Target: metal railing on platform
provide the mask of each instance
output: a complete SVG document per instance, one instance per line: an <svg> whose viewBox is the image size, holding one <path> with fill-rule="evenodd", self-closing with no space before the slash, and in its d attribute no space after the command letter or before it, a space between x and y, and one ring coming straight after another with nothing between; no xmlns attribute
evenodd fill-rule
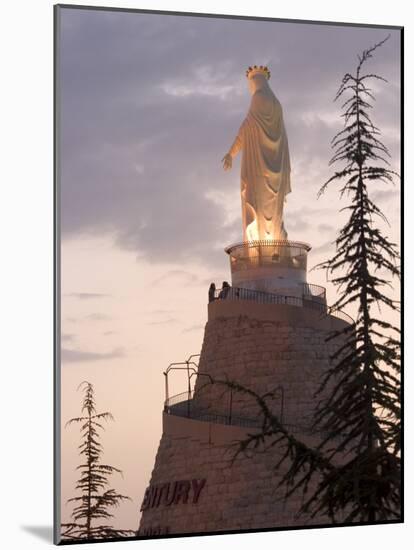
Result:
<svg viewBox="0 0 414 550"><path fill-rule="evenodd" d="M303 299L299 296L289 296L244 288L234 287L224 287L220 289L216 289L215 294L215 299L244 300L251 300L259 303L282 304L286 304L295 305L301 307L303 304Z"/></svg>
<svg viewBox="0 0 414 550"><path fill-rule="evenodd" d="M303 296L308 296L320 298L326 299L326 291L325 287L309 283L302 283L302 292Z"/></svg>
<svg viewBox="0 0 414 550"><path fill-rule="evenodd" d="M230 256L231 269L233 273L253 269L260 267L278 266L297 270L306 271L307 259L307 254L310 249L309 245L301 242L282 240L258 240L254 241L243 242L228 246L225 250Z"/></svg>

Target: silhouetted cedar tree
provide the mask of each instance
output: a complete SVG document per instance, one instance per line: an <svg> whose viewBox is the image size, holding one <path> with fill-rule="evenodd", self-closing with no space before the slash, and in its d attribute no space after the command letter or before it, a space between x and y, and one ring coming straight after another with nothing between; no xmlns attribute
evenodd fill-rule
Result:
<svg viewBox="0 0 414 550"><path fill-rule="evenodd" d="M82 442L79 447L79 453L84 461L76 468L81 473L76 485L77 496L71 498L66 502L76 504L71 515L73 522L62 524L61 537L65 540L91 540L121 537L135 534L134 530L126 530L114 528L109 521L115 516L110 510L126 500L131 498L120 494L113 489L109 488L109 478L114 472L123 474L117 467L101 463L101 457L103 450L102 445L99 441L99 431L104 429L102 421L114 420L110 412L97 413L95 408L94 389L91 383L85 381L78 387L84 389L84 397L82 407L82 416L70 419L65 425L80 424Z"/></svg>

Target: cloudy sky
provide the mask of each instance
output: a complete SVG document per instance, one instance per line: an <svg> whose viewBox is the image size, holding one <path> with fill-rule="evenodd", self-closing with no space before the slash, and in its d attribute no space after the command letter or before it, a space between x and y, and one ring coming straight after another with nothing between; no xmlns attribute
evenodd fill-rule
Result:
<svg viewBox="0 0 414 550"><path fill-rule="evenodd" d="M200 350L207 313L207 290L210 283L231 279L224 246L241 240L240 158L234 163L232 172L223 172L221 160L233 141L250 103L245 71L250 64L268 64L272 73L270 84L283 107L292 165L291 191L284 211L289 239L307 241L313 248L309 256L310 267L330 256L337 231L345 217L338 210L345 205L334 188L317 200L317 191L334 170L329 165L331 139L342 127L339 103L332 102L344 73L355 68L358 52L391 35L366 68L388 80L371 84L376 97L373 117L391 154L391 165L398 173L400 160L400 52L399 31L386 29L85 10L66 8L61 10L59 35L61 232L62 246L62 423L79 413L81 394L75 389L85 378L95 384L98 408L111 411L116 419L103 436L107 462L123 469L125 477L114 480L115 487L133 499L120 507L115 523L124 528L137 528L140 501L149 478L160 436L163 393L163 372L170 362L179 361ZM390 227L381 226L394 242L399 243L399 183L395 187L375 184L371 195L389 219ZM62 448L63 501L73 495L78 437L77 428L64 428ZM336 292L321 272L311 272L308 281L326 286L330 303ZM183 380L177 379L173 391L184 392ZM70 506L63 505L63 520L69 520Z"/></svg>

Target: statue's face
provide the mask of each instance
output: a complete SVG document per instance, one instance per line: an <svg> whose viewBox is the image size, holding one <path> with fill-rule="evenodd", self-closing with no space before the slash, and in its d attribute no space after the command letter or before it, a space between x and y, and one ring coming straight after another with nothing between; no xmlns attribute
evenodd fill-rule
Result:
<svg viewBox="0 0 414 550"><path fill-rule="evenodd" d="M253 95L256 90L256 88L255 83L253 79L248 79L248 83L250 94Z"/></svg>
<svg viewBox="0 0 414 550"><path fill-rule="evenodd" d="M249 78L248 81L249 90L251 94L252 95L258 91L264 89L268 86L266 77L264 75L256 74L253 78Z"/></svg>

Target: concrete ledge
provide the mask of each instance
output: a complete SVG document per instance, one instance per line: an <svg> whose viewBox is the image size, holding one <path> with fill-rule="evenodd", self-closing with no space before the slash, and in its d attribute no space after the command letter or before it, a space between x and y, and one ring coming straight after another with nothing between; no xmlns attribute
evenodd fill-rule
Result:
<svg viewBox="0 0 414 550"><path fill-rule="evenodd" d="M212 302L208 305L208 320L210 321L221 318L227 318L244 316L254 319L310 328L328 331L333 330L341 330L347 326L349 326L347 322L330 315L326 315L319 311L307 307L303 307L281 304L263 304L248 300L221 300L219 299Z"/></svg>
<svg viewBox="0 0 414 550"><path fill-rule="evenodd" d="M247 434L256 432L257 430L253 428L247 428L203 421L171 415L163 412L163 434L171 436L196 439L200 441L218 445L231 443L245 438Z"/></svg>

